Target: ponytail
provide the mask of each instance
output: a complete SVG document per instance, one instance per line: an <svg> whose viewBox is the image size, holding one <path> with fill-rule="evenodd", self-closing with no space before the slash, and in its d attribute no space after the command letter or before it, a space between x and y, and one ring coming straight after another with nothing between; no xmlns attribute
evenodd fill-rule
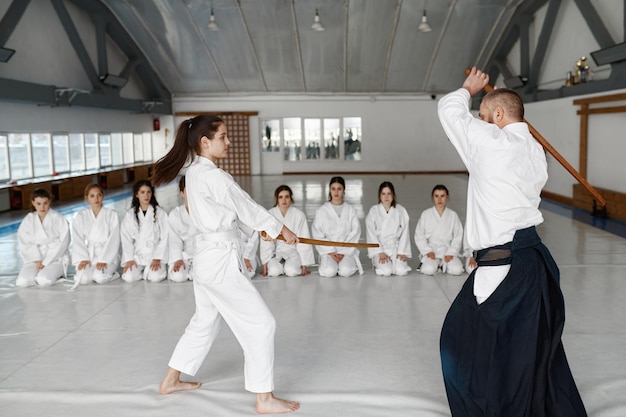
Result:
<svg viewBox="0 0 626 417"><path fill-rule="evenodd" d="M213 115L200 115L191 119L185 120L179 125L173 146L168 153L154 164L152 179L152 185L156 186L173 181L187 161L191 162L196 154L201 154L200 143L201 138L205 136L212 140L220 125L224 124L224 121L218 117Z"/></svg>

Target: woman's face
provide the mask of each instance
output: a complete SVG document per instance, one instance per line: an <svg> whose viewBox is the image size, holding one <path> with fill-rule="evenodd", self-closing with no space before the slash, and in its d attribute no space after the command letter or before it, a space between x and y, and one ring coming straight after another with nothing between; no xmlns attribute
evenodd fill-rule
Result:
<svg viewBox="0 0 626 417"><path fill-rule="evenodd" d="M50 207L50 199L46 197L35 197L31 202L36 212L41 216L45 216L47 213Z"/></svg>
<svg viewBox="0 0 626 417"><path fill-rule="evenodd" d="M336 182L330 185L330 189L331 203L336 204L342 204L345 191L344 187L340 183Z"/></svg>
<svg viewBox="0 0 626 417"><path fill-rule="evenodd" d="M152 192L151 187L150 187L146 185L142 185L137 192L136 197L138 198L139 202L142 207L147 207L150 203L152 196Z"/></svg>
<svg viewBox="0 0 626 417"><path fill-rule="evenodd" d="M89 190L87 196L86 195L86 200L91 207L102 207L103 198L103 194L102 193L98 188L94 187Z"/></svg>
<svg viewBox="0 0 626 417"><path fill-rule="evenodd" d="M206 150L206 155L204 151L202 156L206 156L209 159L215 162L216 160L225 158L227 155L230 142L228 138L226 125L223 123L219 125L219 126L213 138L214 139L208 139L205 135L202 139L202 143Z"/></svg>
<svg viewBox="0 0 626 417"><path fill-rule="evenodd" d="M278 197L278 207L281 208L289 208L292 202L291 196L290 192L286 190L283 190L279 192Z"/></svg>
<svg viewBox="0 0 626 417"><path fill-rule="evenodd" d="M389 207L391 204L394 198L394 196L390 188L388 187L384 187L381 191L379 197L381 202L385 207Z"/></svg>

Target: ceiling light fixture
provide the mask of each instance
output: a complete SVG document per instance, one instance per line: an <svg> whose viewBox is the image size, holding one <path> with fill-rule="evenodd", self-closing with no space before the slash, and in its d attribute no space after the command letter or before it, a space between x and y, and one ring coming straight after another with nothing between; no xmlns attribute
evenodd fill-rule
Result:
<svg viewBox="0 0 626 417"><path fill-rule="evenodd" d="M418 30L421 32L430 32L432 29L428 22L426 12L426 10L424 10L420 25L418 26Z"/></svg>
<svg viewBox="0 0 626 417"><path fill-rule="evenodd" d="M317 31L324 31L325 29L320 22L320 19L318 9L316 9L316 13L315 15L314 22L311 27L312 30Z"/></svg>
<svg viewBox="0 0 626 417"><path fill-rule="evenodd" d="M211 13L209 22L207 25L208 30L213 31L219 31L220 29L215 20L213 9L211 7Z"/></svg>

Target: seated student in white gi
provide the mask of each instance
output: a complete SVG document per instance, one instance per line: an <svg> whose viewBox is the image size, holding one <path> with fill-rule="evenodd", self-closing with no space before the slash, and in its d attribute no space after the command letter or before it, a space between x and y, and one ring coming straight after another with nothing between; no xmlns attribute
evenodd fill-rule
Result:
<svg viewBox="0 0 626 417"><path fill-rule="evenodd" d="M384 182L379 185L378 201L377 205L372 206L366 218L367 241L380 244L378 248L368 248L368 255L372 260L377 275L388 276L393 275L405 275L411 270L406 261L412 256L409 231L409 216L405 208L396 202L393 184L389 182Z"/></svg>
<svg viewBox="0 0 626 417"><path fill-rule="evenodd" d="M181 197L183 198L184 204L176 207L170 211L168 217L169 231L168 235L169 255L169 266L168 277L171 281L178 282L184 282L192 279L191 270L193 266L193 257L195 249L195 235L198 231L193 227L189 213L187 198L185 192L186 188L185 183L185 177L183 174L179 181L179 189Z"/></svg>
<svg viewBox="0 0 626 417"><path fill-rule="evenodd" d="M23 265L16 280L16 287L27 287L37 285L41 287L47 287L52 285L65 274L66 267L69 262L69 250L70 238L69 225L65 217L50 207L51 199L49 192L43 189L35 189L31 195L32 210L22 221L17 231L18 249L23 261Z"/></svg>
<svg viewBox="0 0 626 417"><path fill-rule="evenodd" d="M259 233L239 222L239 229L238 231L242 249L243 273L248 279L252 279L256 275L256 271L259 264L257 253L259 248Z"/></svg>
<svg viewBox="0 0 626 417"><path fill-rule="evenodd" d="M111 209L103 206L104 191L99 184L89 184L85 187L84 198L90 207L80 211L72 221L72 232L73 236L72 251L72 257L76 270L74 280L76 285L82 285L94 282L101 284L109 282L120 277L118 271L120 264L120 222L117 213Z"/></svg>
<svg viewBox="0 0 626 417"><path fill-rule="evenodd" d="M263 266L262 276L273 276L285 275L291 277L300 275L304 276L308 274L307 266L315 264L313 246L305 244L289 245L279 240L262 240L260 244L260 255ZM293 194L291 188L286 185L280 185L275 191L275 205L268 211L298 236L304 238L310 238L310 234L306 216L302 211L293 206Z"/></svg>
<svg viewBox="0 0 626 417"><path fill-rule="evenodd" d="M330 179L329 190L329 201L323 204L316 212L311 230L313 238L317 239L326 240L357 243L360 237L361 231L357 212L355 208L348 203L344 202L345 182L342 177L334 177ZM362 273L362 267L359 258L358 248L325 246L318 245L316 248L319 254L319 275L325 277L332 277L337 275L346 277L352 275L356 272Z"/></svg>
<svg viewBox="0 0 626 417"><path fill-rule="evenodd" d="M437 185L433 188L432 195L434 206L424 211L421 215L416 226L414 238L421 256L421 262L420 273L433 276L441 265L443 272L452 275L460 275L463 271L463 265L460 259L463 235L463 228L457 213L446 207L449 196L448 189L443 185Z"/></svg>
<svg viewBox="0 0 626 417"><path fill-rule="evenodd" d="M126 213L121 225L122 259L123 272L122 279L127 282L133 282L143 279L154 282L163 281L167 275L166 265L168 253L168 215L159 205L154 194L154 189L149 180L136 181L133 187L133 196L131 207Z"/></svg>

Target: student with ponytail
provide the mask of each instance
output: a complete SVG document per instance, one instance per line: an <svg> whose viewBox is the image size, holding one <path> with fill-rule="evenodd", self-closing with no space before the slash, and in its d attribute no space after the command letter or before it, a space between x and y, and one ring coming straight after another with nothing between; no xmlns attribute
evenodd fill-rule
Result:
<svg viewBox="0 0 626 417"><path fill-rule="evenodd" d="M275 319L254 285L244 274L238 231L239 222L257 231L265 231L269 238L276 238L280 233L290 245L298 242L298 237L241 189L231 176L216 166L217 161L227 155L229 143L226 125L220 118L210 115L200 115L180 123L172 149L155 164L152 181L155 186L174 180L184 166L189 164L186 174L186 191L191 221L197 232L192 274L196 305L195 313L173 352L166 375L160 386L160 392L164 394L200 388L201 383L180 381L181 372L192 376L198 371L219 331L222 317L227 322L243 349L245 360L245 389L256 394L256 411L261 414L290 412L299 408L299 403L278 398L273 395L273 375Z"/></svg>

